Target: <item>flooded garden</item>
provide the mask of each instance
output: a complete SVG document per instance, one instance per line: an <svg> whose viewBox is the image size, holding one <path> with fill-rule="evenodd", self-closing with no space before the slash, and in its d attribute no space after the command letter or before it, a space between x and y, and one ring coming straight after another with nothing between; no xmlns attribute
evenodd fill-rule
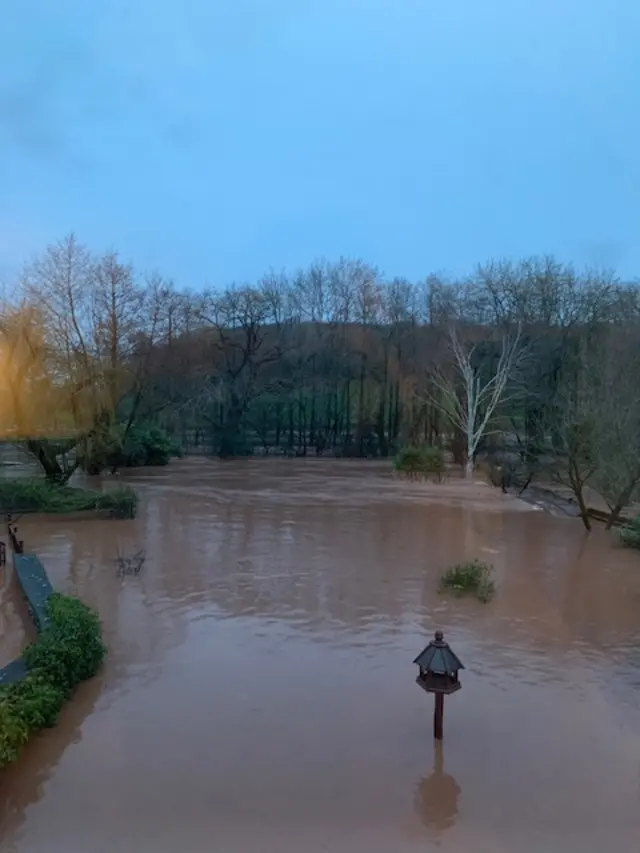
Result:
<svg viewBox="0 0 640 853"><path fill-rule="evenodd" d="M269 459L223 463L190 457L165 467L122 474L141 496L138 517L131 521L23 517L19 528L27 547L39 556L56 590L78 596L100 612L109 653L102 674L84 684L62 712L58 726L37 735L0 779L0 845L8 853L111 853L220 850L229 853L469 851L495 853L637 851L640 839L640 558L599 527L587 535L578 520L553 516L478 482L409 483L391 476L388 464L373 462ZM431 699L416 686L413 658L440 628L464 663L461 691L446 699L444 741L433 746ZM439 580L448 565L476 558L493 564L496 593L489 603L439 592ZM2 656L10 659L29 638L8 572L2 569ZM124 560L144 555L136 572L121 571Z"/></svg>

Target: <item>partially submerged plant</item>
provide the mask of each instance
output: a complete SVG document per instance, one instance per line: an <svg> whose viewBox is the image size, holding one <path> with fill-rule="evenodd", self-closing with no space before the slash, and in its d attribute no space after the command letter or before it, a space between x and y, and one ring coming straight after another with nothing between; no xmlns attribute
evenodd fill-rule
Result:
<svg viewBox="0 0 640 853"><path fill-rule="evenodd" d="M132 519L136 516L138 501L138 496L134 489L127 485L121 485L108 490L98 495L97 508L108 510L111 517L118 519Z"/></svg>
<svg viewBox="0 0 640 853"><path fill-rule="evenodd" d="M495 585L491 578L493 571L493 566L477 559L454 565L445 571L440 582L440 592L451 590L457 594L462 594L473 592L480 601L487 602L492 598L495 592Z"/></svg>
<svg viewBox="0 0 640 853"><path fill-rule="evenodd" d="M48 624L36 641L25 649L24 658L28 671L25 678L7 686L0 687L0 769L15 760L32 733L55 724L60 710L77 684L97 674L106 652L103 641L100 621L97 613L77 599L54 592L47 604Z"/></svg>
<svg viewBox="0 0 640 853"><path fill-rule="evenodd" d="M442 482L441 481L446 469L444 452L442 448L436 445L432 445L424 448L423 452L424 466L426 474L432 474L436 476L438 482Z"/></svg>
<svg viewBox="0 0 640 853"><path fill-rule="evenodd" d="M68 486L60 486L41 478L21 478L13 480L9 479L0 480L0 509L7 511L27 511L49 513L71 513L94 508L97 497L97 493Z"/></svg>
<svg viewBox="0 0 640 853"><path fill-rule="evenodd" d="M140 571L146 560L146 555L144 549L142 549L131 555L122 555L119 551L115 560L117 567L117 572L119 576L128 575L137 575Z"/></svg>
<svg viewBox="0 0 640 853"><path fill-rule="evenodd" d="M49 514L64 514L98 509L108 510L112 518L135 518L138 500L137 493L129 486L123 485L101 493L90 490L63 485L58 485L42 478L19 478L14 480L10 479L0 479L0 512L37 512Z"/></svg>
<svg viewBox="0 0 640 853"><path fill-rule="evenodd" d="M631 519L620 531L619 536L620 541L624 546L633 548L640 549L640 514Z"/></svg>
<svg viewBox="0 0 640 853"><path fill-rule="evenodd" d="M434 474L440 482L445 470L445 464L444 453L441 447L433 445L421 448L417 447L406 447L401 449L394 459L394 469L411 479L416 479Z"/></svg>

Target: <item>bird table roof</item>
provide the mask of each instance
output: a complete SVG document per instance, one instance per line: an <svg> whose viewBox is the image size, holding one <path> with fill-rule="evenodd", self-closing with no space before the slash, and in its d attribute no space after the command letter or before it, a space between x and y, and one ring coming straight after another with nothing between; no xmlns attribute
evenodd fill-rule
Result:
<svg viewBox="0 0 640 853"><path fill-rule="evenodd" d="M452 651L447 643L443 641L432 641L425 648L416 658L414 661L422 670L427 670L439 674L444 674L453 673L465 668L456 654Z"/></svg>

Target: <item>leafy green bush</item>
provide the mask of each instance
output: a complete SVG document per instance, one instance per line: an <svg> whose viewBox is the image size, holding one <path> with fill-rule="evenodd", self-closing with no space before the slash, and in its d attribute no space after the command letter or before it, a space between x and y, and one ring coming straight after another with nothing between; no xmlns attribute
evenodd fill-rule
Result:
<svg viewBox="0 0 640 853"><path fill-rule="evenodd" d="M620 541L624 546L633 548L640 549L640 515L636 516L621 529L619 535Z"/></svg>
<svg viewBox="0 0 640 853"><path fill-rule="evenodd" d="M14 685L12 691L13 706L17 716L26 727L29 732L54 725L61 707L68 697L68 693L64 689L57 687L40 672L34 671L23 680Z"/></svg>
<svg viewBox="0 0 640 853"><path fill-rule="evenodd" d="M427 446L423 448L413 447L402 448L395 457L393 464L395 470L413 479L430 474L435 474L440 480L445 470L445 462L443 450L437 446Z"/></svg>
<svg viewBox="0 0 640 853"><path fill-rule="evenodd" d="M69 512L91 508L91 493L66 486L58 486L42 478L21 478L16 480L4 479L0 480L0 511L8 511L14 510L50 512Z"/></svg>
<svg viewBox="0 0 640 853"><path fill-rule="evenodd" d="M458 564L451 567L443 574L440 584L440 591L451 590L458 594L462 594L473 591L481 601L487 602L494 596L495 586L491 578L493 566L476 559L472 561Z"/></svg>
<svg viewBox="0 0 640 853"><path fill-rule="evenodd" d="M393 464L395 470L411 477L425 474L425 459L422 449L415 447L407 447L400 450L394 459Z"/></svg>
<svg viewBox="0 0 640 853"><path fill-rule="evenodd" d="M155 426L147 427L141 426L131 430L125 444L125 464L129 466L128 445L137 449L136 459L143 458L142 462L137 464L152 466L162 466L168 464L171 458L183 456L182 449L169 434L162 428Z"/></svg>
<svg viewBox="0 0 640 853"><path fill-rule="evenodd" d="M103 659L105 651L101 636L101 629L98 615L78 599L55 593L49 599L48 608L49 624L36 641L26 649L24 658L30 672L42 672L57 687L63 690L69 690L77 684L95 674Z"/></svg>
<svg viewBox="0 0 640 853"><path fill-rule="evenodd" d="M32 733L55 724L59 711L73 689L81 682L95 675L103 662L106 651L102 638L101 625L96 613L77 599L54 593L48 601L48 625L36 642L27 648L24 656L29 672L24 680L0 689L0 768L14 761Z"/></svg>
<svg viewBox="0 0 640 853"><path fill-rule="evenodd" d="M445 459L444 452L440 446L426 446L423 450L424 465L426 473L436 475L439 481L445 472Z"/></svg>
<svg viewBox="0 0 640 853"><path fill-rule="evenodd" d="M0 688L0 769L15 761L29 737L31 731L28 725L16 711L13 700L13 686L8 688Z"/></svg>
<svg viewBox="0 0 640 853"><path fill-rule="evenodd" d="M99 509L109 510L114 518L135 518L138 498L134 490L127 486L122 486L104 493L67 486L61 486L41 478L21 478L16 480L0 479L0 512L38 512L50 514L62 514Z"/></svg>
<svg viewBox="0 0 640 853"><path fill-rule="evenodd" d="M79 450L81 467L89 474L96 475L103 471L125 467L166 466L172 457L182 456L182 449L163 428L152 425L139 424L133 426L127 431L123 425L112 425L97 432L84 442Z"/></svg>

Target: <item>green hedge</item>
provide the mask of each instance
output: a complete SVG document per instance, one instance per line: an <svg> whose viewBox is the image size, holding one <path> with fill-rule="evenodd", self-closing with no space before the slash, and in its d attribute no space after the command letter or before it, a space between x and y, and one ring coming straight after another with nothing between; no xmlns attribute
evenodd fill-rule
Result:
<svg viewBox="0 0 640 853"><path fill-rule="evenodd" d="M102 638L100 621L96 613L76 598L53 593L48 601L49 619L48 626L39 636L38 640L26 649L24 657L29 672L23 680L6 687L0 687L0 768L5 767L16 759L25 743L34 732L54 725L60 710L75 686L96 674L102 664L106 651Z"/></svg>
<svg viewBox="0 0 640 853"><path fill-rule="evenodd" d="M130 487L125 485L100 493L89 490L67 486L60 486L41 478L20 478L16 479L0 479L0 512L39 512L47 514L62 514L92 510L107 510L113 518L135 518L138 500L136 492Z"/></svg>

